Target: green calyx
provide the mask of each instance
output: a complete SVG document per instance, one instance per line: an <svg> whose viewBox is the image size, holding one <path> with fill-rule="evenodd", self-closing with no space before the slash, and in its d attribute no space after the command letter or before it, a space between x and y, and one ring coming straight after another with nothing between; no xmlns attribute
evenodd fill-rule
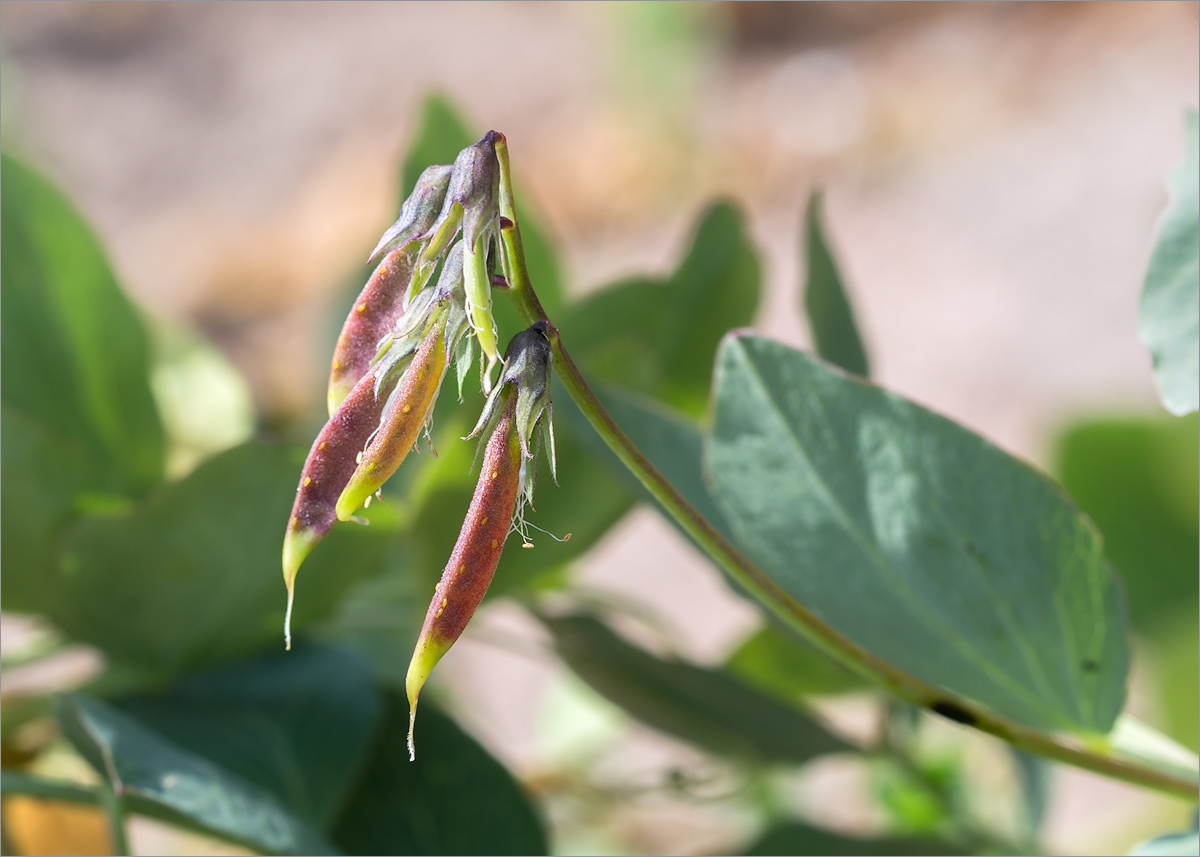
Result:
<svg viewBox="0 0 1200 857"><path fill-rule="evenodd" d="M503 371L495 388L489 396L479 420L473 430L465 439L470 439L485 431L495 420L509 396L515 395L515 428L524 460L533 459L541 440L545 438L552 477L557 483L550 389L550 383L553 354L547 334L548 322L538 321L512 338L505 352ZM527 501L531 502L536 468L526 467L524 471L523 492Z"/></svg>
<svg viewBox="0 0 1200 857"><path fill-rule="evenodd" d="M459 397L461 401L463 380L471 365L473 354L470 337L463 337L470 323L464 286L463 259L463 246L461 241L450 248L438 283L432 288L423 290L414 297L399 326L381 340L374 362L377 394L398 373L402 372L424 338L430 333L431 325L444 323L447 360L454 363L458 376Z"/></svg>
<svg viewBox="0 0 1200 857"><path fill-rule="evenodd" d="M371 260L388 251L425 238L435 223L444 206L454 167L450 165L433 165L425 169L419 177L412 192L402 205L398 218L385 232L368 259Z"/></svg>

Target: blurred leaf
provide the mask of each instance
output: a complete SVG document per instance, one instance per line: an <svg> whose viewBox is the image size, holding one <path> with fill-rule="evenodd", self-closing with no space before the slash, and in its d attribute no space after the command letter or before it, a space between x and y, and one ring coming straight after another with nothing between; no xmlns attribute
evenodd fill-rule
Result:
<svg viewBox="0 0 1200 857"><path fill-rule="evenodd" d="M8 156L4 156L0 261L0 347L3 370L3 430L2 475L4 515L0 540L5 577L4 608L40 612L53 591L49 584L54 543L62 528L89 505L121 502L121 496L143 492L162 478L164 450L162 431L149 385L146 337L137 314L117 284L94 235L71 204L42 177Z"/></svg>
<svg viewBox="0 0 1200 857"><path fill-rule="evenodd" d="M733 852L744 855L824 855L852 857L856 855L945 855L962 853L937 840L910 838L866 838L850 837L813 827L798 821L790 821L778 824L768 830L756 841Z"/></svg>
<svg viewBox="0 0 1200 857"><path fill-rule="evenodd" d="M1200 517L1198 471L1200 467L1198 420L1195 414L1184 419L1090 419L1070 426L1056 442L1056 469L1061 483L1103 534L1105 552L1124 580L1131 621L1138 633L1155 638L1174 614L1195 615L1198 594L1197 569L1200 565Z"/></svg>
<svg viewBox="0 0 1200 857"><path fill-rule="evenodd" d="M702 415L707 404L714 357L722 336L731 328L752 323L761 293L761 268L756 250L749 241L740 212L729 203L712 205L702 216L687 254L668 284L669 294L665 316L659 320L658 336L662 339L668 385L664 397L667 402L691 414Z"/></svg>
<svg viewBox="0 0 1200 857"><path fill-rule="evenodd" d="M586 366L589 379L602 379L648 395L653 395L665 385L664 343L656 337L656 330L666 316L670 291L665 281L635 278L613 284L569 305L559 326L570 347L574 359Z"/></svg>
<svg viewBox="0 0 1200 857"><path fill-rule="evenodd" d="M1017 776L1023 816L1022 822L1025 841L1031 845L1036 846L1045 815L1051 791L1051 765L1044 759L1008 745L1008 752Z"/></svg>
<svg viewBox="0 0 1200 857"><path fill-rule="evenodd" d="M721 203L708 208L699 221L688 251L677 270L666 280L633 279L598 292L571 306L560 327L567 344L592 375L656 397L696 418L704 413L709 391L713 356L722 335L731 328L749 324L754 318L761 291L761 271L757 253L748 239L740 213L732 205Z"/></svg>
<svg viewBox="0 0 1200 857"><path fill-rule="evenodd" d="M719 670L710 670L677 660L663 660L624 641L598 619L584 615L542 619L554 638L556 651L566 664L597 692L645 724L715 753L771 763L802 763L820 755L855 749L794 709L780 703Z"/></svg>
<svg viewBox="0 0 1200 857"><path fill-rule="evenodd" d="M72 693L57 697L56 715L64 735L95 771L124 795L130 809L160 818L178 816L211 833L268 853L311 854L333 853L328 841L284 809L272 796L204 758L180 748L129 717L94 699Z"/></svg>
<svg viewBox="0 0 1200 857"><path fill-rule="evenodd" d="M331 826L364 766L371 740L383 710L366 661L334 648L299 643L292 652L282 652L215 672L189 675L164 694L134 696L118 702L119 708L179 747L203 757L277 797L295 816L325 830Z"/></svg>
<svg viewBox="0 0 1200 857"><path fill-rule="evenodd" d="M285 594L280 567L280 544L305 452L298 447L249 443L209 460L182 481L165 487L140 511L81 522L66 539L61 555L57 595L47 613L69 635L97 646L111 656L168 673L227 660L257 650L281 646ZM387 506L372 506L372 528L338 525L313 553L299 578L293 627L298 630L327 612L352 582L377 570L394 534L386 519Z"/></svg>
<svg viewBox="0 0 1200 857"><path fill-rule="evenodd" d="M1146 766L1195 782L1200 781L1200 761L1195 753L1148 725L1128 714L1122 714L1109 737L1108 746L1112 755L1136 760Z"/></svg>
<svg viewBox="0 0 1200 857"><path fill-rule="evenodd" d="M948 816L948 809L930 783L924 781L913 772L889 761L882 761L872 767L874 794L881 808L887 812L892 826L908 833L931 835L944 828L950 820Z"/></svg>
<svg viewBox="0 0 1200 857"><path fill-rule="evenodd" d="M549 852L539 817L507 770L448 718L427 702L421 706L416 726L417 759L410 763L406 746L409 706L398 696L388 695L382 726L377 732L370 763L334 831L333 839L348 854L540 854Z"/></svg>
<svg viewBox="0 0 1200 857"><path fill-rule="evenodd" d="M725 520L711 497L702 474L703 434L698 424L660 402L604 385L597 390L605 407L621 428L660 473L672 483L696 510L721 531L728 532ZM617 472L622 474L630 486L646 499L651 499L648 493L588 425L588 431L597 451L603 450L604 457Z"/></svg>
<svg viewBox="0 0 1200 857"><path fill-rule="evenodd" d="M714 422L705 458L715 495L743 550L791 597L870 651L918 677L978 701L1007 716L1044 728L1106 733L1123 705L1129 654L1119 592L1095 531L1057 489L1035 471L954 423L858 379L831 370L812 357L755 335L727 338L719 358Z"/></svg>
<svg viewBox="0 0 1200 857"><path fill-rule="evenodd" d="M848 371L863 377L870 376L869 360L856 323L853 310L843 280L824 234L821 194L814 192L809 197L805 214L806 276L804 298L806 316L816 351L823 359Z"/></svg>
<svg viewBox="0 0 1200 857"><path fill-rule="evenodd" d="M1158 703L1163 716L1165 729L1170 736L1196 753L1200 747L1200 628L1194 610L1190 615L1184 614L1177 617L1155 636L1153 650Z"/></svg>
<svg viewBox="0 0 1200 857"><path fill-rule="evenodd" d="M396 687L404 687L409 660L400 654L412 652L427 609L431 590L415 570L411 540L402 538L388 555L380 574L354 583L340 600L332 615L313 630L316 638L356 652L369 660L377 681Z"/></svg>
<svg viewBox="0 0 1200 857"><path fill-rule="evenodd" d="M730 655L724 668L738 678L783 701L794 704L806 696L836 694L870 687L866 680L835 662L802 637L788 629L777 626L772 621L745 639Z"/></svg>
<svg viewBox="0 0 1200 857"><path fill-rule="evenodd" d="M0 563L3 567L3 609L33 613L44 612L59 592L54 568L53 551L60 530L89 507L123 501L106 494L111 483L102 466L81 445L68 436L50 430L25 413L3 404L0 436L0 503L3 507L0 528Z"/></svg>
<svg viewBox="0 0 1200 857"><path fill-rule="evenodd" d="M1168 187L1170 202L1158 225L1156 241L1144 283L1139 316L1139 335L1152 354L1156 384L1166 409L1177 415L1197 410L1200 399L1200 164L1200 135L1198 114L1191 110L1186 116L1185 161L1169 176Z"/></svg>
<svg viewBox="0 0 1200 857"><path fill-rule="evenodd" d="M3 159L2 296L3 401L9 406L21 410L48 430L68 437L96 460L111 468L115 486L133 492L143 491L162 478L164 438L149 385L146 336L136 312L117 284L96 238L71 204L43 178L6 155Z"/></svg>
<svg viewBox="0 0 1200 857"><path fill-rule="evenodd" d="M251 439L255 426L254 403L248 384L231 362L210 342L197 332L178 324L158 321L152 328L156 357L152 378L152 387L161 412L167 439L167 478L176 479L187 474L204 459Z"/></svg>
<svg viewBox="0 0 1200 857"><path fill-rule="evenodd" d="M1193 815L1192 829L1159 836L1142 843L1133 849L1130 854L1139 857L1171 857L1197 854L1200 849L1200 833L1197 829L1198 825L1197 816Z"/></svg>

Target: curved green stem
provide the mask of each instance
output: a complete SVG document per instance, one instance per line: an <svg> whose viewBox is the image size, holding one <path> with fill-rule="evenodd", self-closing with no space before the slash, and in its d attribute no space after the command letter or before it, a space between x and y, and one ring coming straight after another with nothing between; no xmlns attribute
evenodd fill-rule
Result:
<svg viewBox="0 0 1200 857"><path fill-rule="evenodd" d="M1114 778L1196 801L1200 795L1198 780L1128 759L1062 735L1051 734L998 715L970 701L906 673L841 634L792 597L746 557L703 517L633 444L602 405L563 345L560 333L547 316L530 284L512 191L506 141L502 138L495 146L501 169L500 212L505 253L510 262L508 294L527 324L542 320L551 324L548 330L560 381L593 428L659 504L721 568L764 605L835 660L908 701L954 721L998 737L1023 750Z"/></svg>

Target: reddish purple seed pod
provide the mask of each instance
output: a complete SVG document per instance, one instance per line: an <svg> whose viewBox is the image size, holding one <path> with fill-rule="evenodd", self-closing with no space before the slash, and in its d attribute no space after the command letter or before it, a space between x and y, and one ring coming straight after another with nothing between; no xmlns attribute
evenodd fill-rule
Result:
<svg viewBox="0 0 1200 857"><path fill-rule="evenodd" d="M333 353L328 390L328 406L331 417L357 383L368 371L381 339L392 329L404 312L404 297L412 280L417 252L415 245L410 244L387 253L370 277L347 316Z"/></svg>
<svg viewBox="0 0 1200 857"><path fill-rule="evenodd" d="M413 755L412 730L420 690L435 665L462 633L487 592L499 562L523 483L523 458L516 428L516 395L510 395L487 442L477 486L457 541L435 591L407 672L406 687L410 703L409 748Z"/></svg>
<svg viewBox="0 0 1200 857"><path fill-rule="evenodd" d="M326 535L336 520L336 503L357 465L357 457L378 425L390 388L381 389L376 396L374 371L363 375L316 438L304 465L283 544L283 572L288 591L288 619L285 625L285 636L290 649L290 617L295 577L299 567L312 548Z"/></svg>

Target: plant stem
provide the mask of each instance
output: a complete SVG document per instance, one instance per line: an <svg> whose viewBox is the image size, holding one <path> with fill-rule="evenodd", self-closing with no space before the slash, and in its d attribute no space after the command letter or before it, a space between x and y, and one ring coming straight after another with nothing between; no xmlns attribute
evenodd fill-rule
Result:
<svg viewBox="0 0 1200 857"><path fill-rule="evenodd" d="M502 137L495 147L501 170L500 215L509 222L502 224L501 235L509 265L507 293L526 322L546 321L560 381L596 432L666 512L690 535L700 548L746 590L832 658L906 700L956 722L993 735L1021 749L1117 779L1163 791L1195 802L1200 794L1197 781L1129 759L1121 758L1070 738L1045 732L1003 717L903 671L870 652L830 626L786 592L733 545L680 494L627 437L600 402L565 349L559 331L548 318L530 283L513 196L506 140Z"/></svg>
<svg viewBox="0 0 1200 857"><path fill-rule="evenodd" d="M113 855L128 855L132 853L129 846L126 829L126 809L123 795L119 793L115 784L109 783L101 786L99 794L100 802L108 815Z"/></svg>

